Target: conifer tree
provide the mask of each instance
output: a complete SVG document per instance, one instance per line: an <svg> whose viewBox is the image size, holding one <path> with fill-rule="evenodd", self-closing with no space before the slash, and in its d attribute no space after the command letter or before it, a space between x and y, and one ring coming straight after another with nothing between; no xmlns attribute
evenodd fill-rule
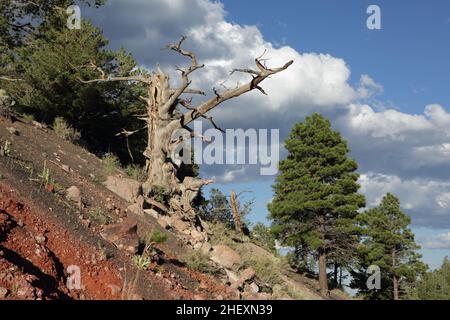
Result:
<svg viewBox="0 0 450 320"><path fill-rule="evenodd" d="M426 266L420 261L421 255L416 252L420 247L416 244L413 233L409 228L411 221L410 217L401 211L399 199L389 193L382 200L380 205L359 215L358 219L360 223L363 239L362 244L359 249L360 257L360 267L358 271L353 272L353 278L352 287L358 289L360 294L365 297L371 299L392 299L397 300L401 298L410 284L415 282L422 273L426 271ZM367 270L370 265L375 265L379 267L381 272L381 288L378 290L367 288Z"/></svg>
<svg viewBox="0 0 450 320"><path fill-rule="evenodd" d="M430 300L450 300L450 262L448 257L445 257L441 267L439 269L426 273L410 291L408 297L409 299Z"/></svg>
<svg viewBox="0 0 450 320"><path fill-rule="evenodd" d="M295 126L284 144L289 153L288 158L280 162L280 173L274 186L275 196L269 208L273 232L283 245L292 247L299 251L304 251L305 246L313 252L318 259L319 271L319 282L321 291L324 295L328 293L328 286L327 269L328 257L339 255L349 264L358 242L354 220L358 213L358 209L365 205L365 200L363 195L357 193L359 186L357 182L359 176L356 172L358 164L347 156L349 150L346 142L339 133L332 130L329 121L319 114L314 114Z"/></svg>

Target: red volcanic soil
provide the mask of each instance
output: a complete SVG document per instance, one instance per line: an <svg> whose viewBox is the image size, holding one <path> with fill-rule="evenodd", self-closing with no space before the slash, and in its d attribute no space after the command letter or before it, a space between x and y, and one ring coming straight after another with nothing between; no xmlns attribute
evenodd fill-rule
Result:
<svg viewBox="0 0 450 320"><path fill-rule="evenodd" d="M0 287L7 290L6 299L115 299L120 298L120 290L122 286L120 275L116 267L102 257L96 249L78 241L56 222L25 205L10 191L0 185ZM68 266L79 266L81 273L81 290L69 290L66 285L67 279L67 270Z"/></svg>

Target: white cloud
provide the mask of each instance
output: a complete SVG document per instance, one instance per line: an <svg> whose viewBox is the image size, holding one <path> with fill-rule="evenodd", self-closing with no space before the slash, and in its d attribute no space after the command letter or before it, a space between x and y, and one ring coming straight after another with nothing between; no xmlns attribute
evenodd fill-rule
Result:
<svg viewBox="0 0 450 320"><path fill-rule="evenodd" d="M422 237L418 239L421 246L425 249L450 249L450 232L446 232L448 233L443 233L438 235Z"/></svg>
<svg viewBox="0 0 450 320"><path fill-rule="evenodd" d="M312 112L323 112L330 117L334 126L341 131L349 143L353 155L359 163L362 172L378 172L362 175L361 182L370 204L376 203L388 191L400 196L404 208L411 212L416 224L438 226L444 217L450 226L448 215L450 185L442 180L450 179L450 114L439 104L427 105L423 114L409 114L390 108L379 111L372 105L367 104L367 99L384 91L383 87L368 75L361 75L359 84L350 85L351 70L344 60L325 53L302 53L287 45L280 47L265 40L257 26L245 26L227 21L223 3L206 0L138 0L128 1L110 0L106 6L96 11L91 17L104 29L114 48L123 46L132 51L139 62L150 69L158 62L167 70L174 72L174 66L188 61L167 50L161 50L167 43L177 41L181 35L187 35L186 48L197 53L200 62L207 66L193 75L194 86L206 89L232 87L249 79L248 75L236 74L230 77L228 72L234 68L254 67L254 58L265 52L268 66L280 66L292 58L295 62L289 69L265 81L262 85L269 95L265 96L258 91L249 93L212 112L219 116L216 120L222 128L281 128L281 139L286 136L291 126ZM201 168L210 176L215 176L218 182L232 182L259 178L259 168L222 166L214 168Z"/></svg>
<svg viewBox="0 0 450 320"><path fill-rule="evenodd" d="M366 195L367 206L372 207L378 205L385 194L389 192L400 198L402 207L406 212L412 216L414 224L423 226L442 227L450 227L450 214L449 210L450 204L450 182L437 180L425 179L403 179L397 176L370 172L365 174L362 174L359 181L361 185L361 192Z"/></svg>

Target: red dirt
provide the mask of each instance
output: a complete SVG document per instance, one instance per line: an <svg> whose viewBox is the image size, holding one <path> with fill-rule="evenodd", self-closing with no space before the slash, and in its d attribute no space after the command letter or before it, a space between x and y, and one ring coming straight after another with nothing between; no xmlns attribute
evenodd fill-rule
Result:
<svg viewBox="0 0 450 320"><path fill-rule="evenodd" d="M96 248L90 247L79 242L58 224L47 217L27 206L10 190L5 190L5 186L0 186L0 286L8 290L7 299L116 299L120 297L118 290L123 286L118 271L112 263L103 260ZM81 290L69 290L66 285L67 277L67 267L72 265L79 266L81 273Z"/></svg>
<svg viewBox="0 0 450 320"><path fill-rule="evenodd" d="M162 229L155 220L138 216L125 210L130 205L106 189L101 182L105 177L104 167L99 159L82 148L56 137L50 130L37 128L22 122L11 123L0 118L0 141L12 141L12 156L0 158L0 300L4 289L8 289L6 299L209 299L236 299L236 292L221 283L222 279L189 270L180 262L181 258L189 249L179 242L174 234ZM111 223L120 225L127 217L139 223L139 237L145 236L155 227L169 236L167 242L159 246L163 263L146 271L138 272L132 261L132 254L118 248L100 235L105 227L89 220L89 211L97 208L110 217ZM56 191L55 186L44 188L30 176L30 167L36 178L44 163L49 168L53 179L63 190L75 185L81 190L83 206L72 203ZM72 265L80 266L82 290L69 290L66 285L67 267ZM18 135L11 134L6 128L12 126L18 130ZM135 286L131 292L127 289L130 285Z"/></svg>

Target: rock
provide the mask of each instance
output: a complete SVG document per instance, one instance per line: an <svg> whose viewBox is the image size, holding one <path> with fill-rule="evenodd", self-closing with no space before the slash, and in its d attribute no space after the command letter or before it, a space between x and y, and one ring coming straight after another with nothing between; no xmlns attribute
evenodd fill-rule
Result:
<svg viewBox="0 0 450 320"><path fill-rule="evenodd" d="M242 298L245 300L269 300L271 299L271 295L266 293L259 293L243 292L242 294Z"/></svg>
<svg viewBox="0 0 450 320"><path fill-rule="evenodd" d="M45 236L43 235L39 235L35 237L36 242L39 244L45 244L46 240L47 240Z"/></svg>
<svg viewBox="0 0 450 320"><path fill-rule="evenodd" d="M239 266L241 262L241 258L240 256L236 251L225 245L217 245L213 247L213 250L211 254L211 260L223 267L227 268L228 269L232 269Z"/></svg>
<svg viewBox="0 0 450 320"><path fill-rule="evenodd" d="M246 285L244 291L254 294L258 293L260 289L259 288L257 284L253 282L250 284Z"/></svg>
<svg viewBox="0 0 450 320"><path fill-rule="evenodd" d="M110 284L109 286L108 284L108 288L111 290L111 294L112 296L116 296L121 292L122 288L116 285Z"/></svg>
<svg viewBox="0 0 450 320"><path fill-rule="evenodd" d="M41 129L45 129L46 127L47 126L34 120L32 120L31 123L34 127Z"/></svg>
<svg viewBox="0 0 450 320"><path fill-rule="evenodd" d="M141 207L136 203L133 204L127 207L127 212L129 212L133 213L137 215L142 215L143 213L143 211Z"/></svg>
<svg viewBox="0 0 450 320"><path fill-rule="evenodd" d="M82 200L81 197L81 193L78 187L74 186L70 186L66 191L66 199L70 201L75 202L80 205L81 205Z"/></svg>
<svg viewBox="0 0 450 320"><path fill-rule="evenodd" d="M249 267L250 268L247 268L241 272L241 281L244 282L245 282L254 278L255 276L255 270L253 268Z"/></svg>
<svg viewBox="0 0 450 320"><path fill-rule="evenodd" d="M108 176L106 182L104 183L105 187L125 200L131 203L135 201L139 196L142 192L141 188L141 184L137 181L129 178L124 178L113 176Z"/></svg>
<svg viewBox="0 0 450 320"><path fill-rule="evenodd" d="M110 226L105 228L105 231L101 234L103 238L117 246L119 249L123 249L135 255L138 251L140 246L140 240L137 232L138 226L136 222L132 219L126 219L123 223Z"/></svg>
<svg viewBox="0 0 450 320"><path fill-rule="evenodd" d="M170 227L166 220L165 220L161 218L159 219L157 219L158 224L164 229L169 229Z"/></svg>
<svg viewBox="0 0 450 320"><path fill-rule="evenodd" d="M173 228L180 232L184 234L190 234L190 225L186 222L177 217L172 217L172 224Z"/></svg>
<svg viewBox="0 0 450 320"><path fill-rule="evenodd" d="M194 241L199 242L203 242L205 239L204 235L200 232L196 230L192 230L191 233L191 237L192 237Z"/></svg>
<svg viewBox="0 0 450 320"><path fill-rule="evenodd" d="M202 252L204 254L209 256L209 254L212 248L211 244L208 242L204 242L201 247L200 249Z"/></svg>
<svg viewBox="0 0 450 320"><path fill-rule="evenodd" d="M8 127L6 128L8 132L12 135L16 135L17 136L19 135L19 131L16 128L12 127Z"/></svg>
<svg viewBox="0 0 450 320"><path fill-rule="evenodd" d="M9 291L6 288L0 287L0 299L5 299L7 296Z"/></svg>
<svg viewBox="0 0 450 320"><path fill-rule="evenodd" d="M242 287L243 283L241 280L241 278L235 273L229 270L226 270L229 284L230 282L230 287L234 289L238 289Z"/></svg>
<svg viewBox="0 0 450 320"><path fill-rule="evenodd" d="M267 260L275 264L279 263L280 259L274 255L274 254L255 244L250 242L246 242L244 243L243 244L243 249L245 249L245 252L251 253L254 257L260 258L262 260Z"/></svg>
<svg viewBox="0 0 450 320"><path fill-rule="evenodd" d="M156 211L153 209L144 209L144 212L148 215L149 215L154 218L159 220L160 216L157 211Z"/></svg>
<svg viewBox="0 0 450 320"><path fill-rule="evenodd" d="M202 242L198 242L193 245L193 249L198 250L200 250L202 246Z"/></svg>
<svg viewBox="0 0 450 320"><path fill-rule="evenodd" d="M61 166L62 170L63 170L68 173L72 171L72 170L68 165L62 164Z"/></svg>

